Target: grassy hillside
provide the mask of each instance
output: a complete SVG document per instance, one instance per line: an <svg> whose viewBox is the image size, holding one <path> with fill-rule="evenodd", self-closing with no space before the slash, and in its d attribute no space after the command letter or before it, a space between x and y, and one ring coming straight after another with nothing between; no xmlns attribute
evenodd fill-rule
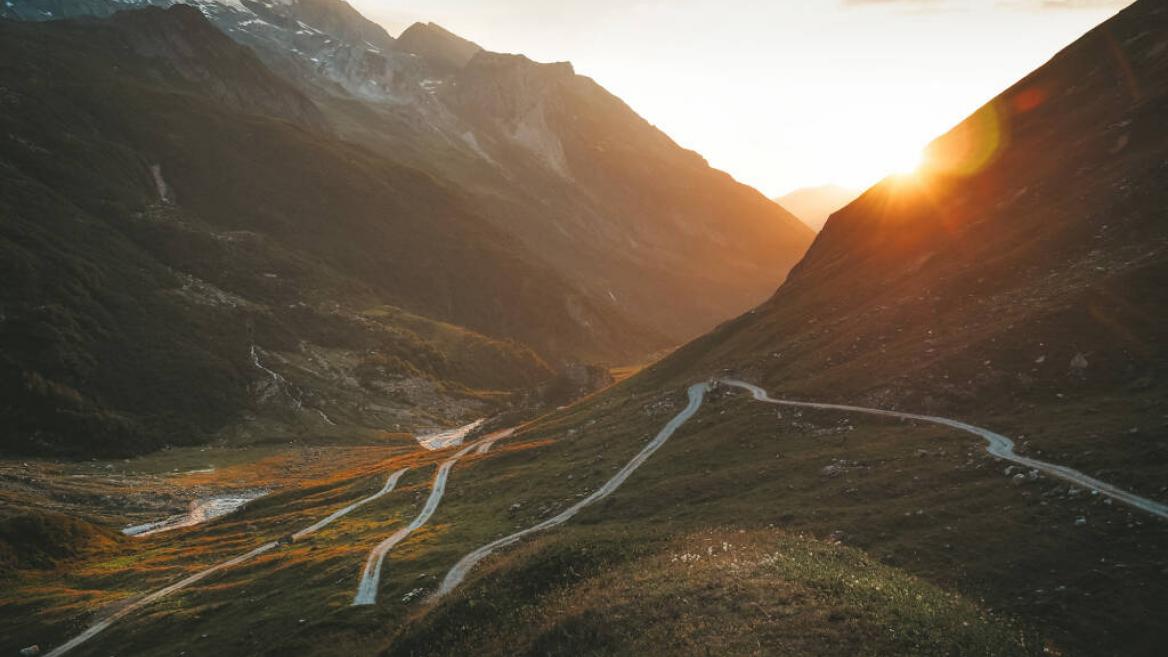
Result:
<svg viewBox="0 0 1168 657"><path fill-rule="evenodd" d="M456 466L435 517L389 555L375 607L349 606L367 550L414 518L426 500L435 465L449 455L366 450L359 461L334 451L332 474L300 481L238 515L210 525L119 546L63 568L25 572L11 582L2 617L33 620L5 628L13 640L55 645L83 628L97 611L127 596L148 591L294 530L377 488L387 472L412 465L398 490L314 537L217 576L113 626L77 654L101 654L112 645L147 656L196 649L222 654L387 655L460 654L472 648L487 654L635 654L665 645L672 654L700 654L715 647L730 655L767 654L779 649L822 655L1155 655L1162 642L1166 528L1146 516L1046 478L1018 485L971 437L951 430L823 412L777 412L731 391L717 394L615 494L560 526L486 559L454 593L433 605L428 599L449 567L474 547L552 516L607 480L681 407L685 396L677 389L637 392L626 385L543 419L484 455L470 455Z"/></svg>
<svg viewBox="0 0 1168 657"><path fill-rule="evenodd" d="M16 571L51 567L63 561L75 559L86 554L111 549L117 542L116 535L111 531L80 519L62 514L42 512L24 512L0 517L0 573L8 575Z"/></svg>
<svg viewBox="0 0 1168 657"><path fill-rule="evenodd" d="M407 628L384 654L421 656L478 653L486 655L710 655L762 655L786 652L802 655L981 655L999 657L1030 654L1023 634L1003 621L990 618L974 604L882 564L853 549L776 530L713 530L631 546L625 533L600 530L551 540L536 549L523 549L514 555L507 570L482 577L468 592Z"/></svg>
<svg viewBox="0 0 1168 657"><path fill-rule="evenodd" d="M928 166L917 176L888 178L834 216L773 299L674 353L605 396L612 405L641 403L649 414L657 392L728 373L765 385L773 396L940 414L988 426L1016 440L1022 453L1064 464L1158 500L1167 499L1168 439L1163 378L1168 369L1164 322L1168 236L1164 229L1166 139L1159 119L1168 109L1168 48L1162 34L1168 15L1155 2L1137 2L983 108L932 146ZM700 443L681 436L659 454L661 469L636 499L637 520L705 523L766 513L776 526L838 536L882 561L983 601L1037 629L1046 654L1158 654L1163 641L1165 523L1049 480L1011 482L1004 465L982 457L980 446L961 436L897 423L879 424L844 414L755 408L736 406L705 410ZM742 498L743 505L710 513L706 500ZM613 411L596 409L576 420L585 424Z"/></svg>
<svg viewBox="0 0 1168 657"><path fill-rule="evenodd" d="M362 463L336 453L332 476L304 481L215 524L124 544L61 569L24 572L11 583L0 617L34 619L20 628L5 626L13 645L22 641L55 645L82 627L95 609L166 583L304 525L378 487L386 472L412 465L399 490L314 537L216 577L112 627L77 654L99 654L110 645L145 656L195 649L227 654L373 655L380 654L459 654L473 646L487 654L628 654L667 644L672 654L702 654L708 646L743 656L780 647L816 654L1038 655L1034 637L1051 635L1005 613L988 611L982 579L996 567L988 557L974 560L960 578L953 575L953 562L987 547L974 541L939 560L926 549L902 550L907 541L951 541L933 518L906 523L901 512L936 493L933 478L947 476L948 460L929 460L919 472L930 480L899 487L898 498L877 515L854 506L841 479L824 492L818 472L831 450L819 434L835 425L835 418L809 418L798 427L774 422L771 410L754 411L742 398L715 399L611 499L588 510L572 522L485 562L462 587L435 607L424 601L448 567L467 551L499 535L544 519L612 475L677 408L677 393L638 397L606 395L543 422L481 456L470 456L454 469L446 496L433 520L390 554L377 607L349 607L366 551L419 512L437 463L448 455L365 451ZM879 487L897 480L915 445L905 445L907 455L887 455L848 477L854 485ZM1008 504L1020 494L993 472L972 469L961 476L982 481L992 506ZM1019 522L993 543L1018 541L1030 531ZM901 555L895 566L864 555L859 548ZM874 453L896 441L896 432L878 432ZM733 434L720 431L729 412L743 425ZM908 525L913 532L889 538L884 528ZM807 513L809 499L823 499L823 513ZM1076 528L1058 521L1052 542ZM937 437L925 431L915 440L936 445ZM1011 592L1035 585L1023 577Z"/></svg>

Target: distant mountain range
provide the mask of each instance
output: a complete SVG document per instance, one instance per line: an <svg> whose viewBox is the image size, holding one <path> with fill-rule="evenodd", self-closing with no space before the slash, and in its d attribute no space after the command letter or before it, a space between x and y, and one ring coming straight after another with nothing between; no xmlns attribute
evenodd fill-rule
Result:
<svg viewBox="0 0 1168 657"><path fill-rule="evenodd" d="M416 25L396 40L341 1L209 2L161 8L142 2L50 2L11 0L0 7L0 30L3 144L4 289L0 379L4 388L5 450L53 453L117 453L218 436L330 430L332 426L407 427L473 418L523 390L589 363L629 363L678 343L768 296L813 237L794 217L676 144L568 64L538 64L521 56L490 53L434 25Z"/></svg>
<svg viewBox="0 0 1168 657"><path fill-rule="evenodd" d="M813 187L801 188L775 199L781 206L791 212L811 228L817 231L821 230L831 214L841 209L860 195L860 191L832 184Z"/></svg>

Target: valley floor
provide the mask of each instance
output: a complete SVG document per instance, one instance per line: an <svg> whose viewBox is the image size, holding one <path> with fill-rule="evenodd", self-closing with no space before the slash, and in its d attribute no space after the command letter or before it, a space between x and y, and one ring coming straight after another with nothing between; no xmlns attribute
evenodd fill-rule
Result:
<svg viewBox="0 0 1168 657"><path fill-rule="evenodd" d="M279 545L123 618L71 653L267 655L636 654L665 650L670 654L943 655L1153 655L1168 635L1168 522L1042 473L1032 475L985 453L985 441L945 426L814 409L776 408L722 386L683 421L684 391L640 391L623 386L542 419L482 449L472 442L448 469L445 493L431 506L436 470L456 453L422 451L407 442L300 450L274 447L219 456L212 473L195 453L158 455L133 481L281 482L277 491L214 523L138 539L120 539L55 568L20 571L0 601L0 651L56 647L137 596L272 542ZM41 499L69 499L65 486L92 487L61 510L101 509L97 500L124 486L115 463L71 466L31 465L37 480L50 471L60 487ZM351 606L362 569L375 545L409 527L381 564L375 605ZM499 539L516 545L484 557L449 594L434 600L449 569L464 556ZM1066 424L1066 415L1042 408L1027 418L983 418L976 424L1007 429ZM1153 462L1117 482L1159 502ZM281 540L331 513L373 497L304 540ZM105 506L103 522L128 522L130 513ZM392 492L378 497L388 475L406 469ZM507 541L506 536L543 524L547 530ZM1057 456L1057 442L1038 434L1034 440ZM10 484L23 464L7 464L2 474ZM670 419L677 435L661 436Z"/></svg>

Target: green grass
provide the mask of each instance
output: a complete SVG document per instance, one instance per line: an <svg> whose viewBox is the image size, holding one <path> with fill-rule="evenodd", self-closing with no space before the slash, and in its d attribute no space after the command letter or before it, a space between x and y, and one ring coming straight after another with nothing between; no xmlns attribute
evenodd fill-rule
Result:
<svg viewBox="0 0 1168 657"><path fill-rule="evenodd" d="M630 541L625 532L569 530L516 551L506 569L494 569L402 631L385 655L445 655L474 653L488 655L755 655L778 654L821 655L981 655L997 657L1039 654L1020 631L965 600L877 562L858 551L775 530L715 530L650 542Z"/></svg>
<svg viewBox="0 0 1168 657"><path fill-rule="evenodd" d="M1154 655L1161 636L1165 527L1089 496L1066 498L1064 486L1047 481L1016 487L969 436L939 428L822 413L788 413L735 396L716 396L614 495L565 524L486 560L452 596L434 608L422 601L454 562L471 549L552 515L607 479L682 405L681 391L643 396L625 386L543 419L487 456L469 457L453 469L446 497L431 522L389 554L376 607L349 607L366 551L416 514L428 493L436 457L423 455L396 492L346 518L310 541L286 548L194 587L171 601L124 620L77 654L99 654L111 645L149 656L188 650L244 655L463 654L473 645L489 654L633 654L666 644L677 654L702 654L707 645L732 656L786 649L800 655L1022 655L1046 648L1069 655ZM50 573L27 580L20 587L47 592L33 599L35 625L20 630L29 639L68 635L68 619L80 609L53 588L65 583L94 602L149 589L307 524L347 501L372 492L397 460L366 468L367 474L290 490L212 526L157 539L156 550L120 574L98 567L79 579ZM690 565L673 559L724 542L736 547ZM840 458L848 461L841 475L825 476L821 470ZM1074 526L1080 514L1091 519L1087 527Z"/></svg>
<svg viewBox="0 0 1168 657"><path fill-rule="evenodd" d="M0 576L21 570L51 567L60 562L113 547L119 541L113 532L80 519L63 514L42 511L8 512L0 520Z"/></svg>

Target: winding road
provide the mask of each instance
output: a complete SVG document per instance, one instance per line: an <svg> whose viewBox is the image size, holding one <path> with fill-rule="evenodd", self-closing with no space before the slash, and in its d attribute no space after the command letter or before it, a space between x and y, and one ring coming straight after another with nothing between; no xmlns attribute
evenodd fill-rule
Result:
<svg viewBox="0 0 1168 657"><path fill-rule="evenodd" d="M99 622L93 625L76 637L47 653L46 657L60 657L103 631L120 619L171 594L183 589L213 574L240 564L274 549L278 546L278 542L269 542L249 552L204 570L152 593L118 610Z"/></svg>
<svg viewBox="0 0 1168 657"><path fill-rule="evenodd" d="M489 448L495 440L489 442L485 439L466 446L440 465L435 475L430 493L421 512L406 526L395 532L375 547L368 556L352 606L372 605L376 602L380 576L385 558L394 547L427 522L437 509L444 495L449 474L454 465L467 454L476 449Z"/></svg>
<svg viewBox="0 0 1168 657"><path fill-rule="evenodd" d="M1168 505L1129 492L1068 467L1018 455L1012 440L998 433L960 421L942 417L837 404L783 400L770 397L764 388L738 380L728 379L720 383L748 391L757 401L784 406L865 414L926 422L952 428L975 435L986 441L986 452L991 455L1038 471L1099 493L1122 503L1168 520ZM700 409L711 384L699 383L688 387L688 405L668 422L648 444L599 489L555 516L530 527L489 543L467 554L448 572L432 599L438 599L455 589L475 566L496 550L515 544L526 537L565 523L585 508L611 495ZM514 429L496 432L465 446L438 467L429 496L421 512L410 524L394 533L370 552L353 602L354 606L375 604L383 562L390 550L427 522L437 509L444 495L450 471L468 453L486 454L496 442L513 435ZM117 621L138 610L216 573L248 561L280 546L280 542L269 542L247 553L215 565L147 595L119 609L66 643L47 653L46 657L59 657L92 638ZM351 512L391 492L409 468L404 468L390 474L384 486L376 493L346 506L292 535L293 542L305 538Z"/></svg>
<svg viewBox="0 0 1168 657"><path fill-rule="evenodd" d="M1168 505L1136 495L1067 467L1017 455L1012 440L995 432L963 422L947 418L845 405L782 400L771 398L763 388L742 381L727 379L719 382L749 391L756 400L779 405L875 415L928 422L957 429L980 437L987 441L986 451L993 456L1032 468L1099 493L1140 510L1168 520ZM584 508L611 494L683 424L695 414L709 388L708 384L695 384L688 389L689 405L669 422L646 447L615 476L593 494L554 517L485 545L466 555L449 571L432 599L436 600L450 592L462 582L471 569L494 551L513 544L532 534L563 524Z"/></svg>
<svg viewBox="0 0 1168 657"><path fill-rule="evenodd" d="M374 549L367 563L358 594L353 605L375 603L377 585L383 560L390 549L426 522L436 509L444 493L449 471L457 461L473 450L480 454L486 454L496 442L512 435L515 429L507 429L490 434L461 450L439 467L431 494L422 512L415 520ZM161 599L184 589L214 574L249 561L280 546L279 540L265 544L247 553L217 564L149 594L123 607L91 626L79 635L46 654L46 657L59 657L91 639L121 619ZM410 468L402 468L390 474L382 488L375 493L339 509L315 523L291 535L292 542L304 539L354 511L392 492ZM456 437L460 440L483 423L479 421Z"/></svg>
<svg viewBox="0 0 1168 657"><path fill-rule="evenodd" d="M59 657L96 636L122 618L163 598L186 588L216 573L244 563L276 548L281 544L277 541L265 544L247 553L225 561L201 571L147 595L119 609L72 639L46 654L46 657ZM391 473L384 486L376 493L351 504L292 535L293 541L302 539L320 530L356 509L377 499L391 492L401 478L410 468L404 468Z"/></svg>
<svg viewBox="0 0 1168 657"><path fill-rule="evenodd" d="M390 475L382 489L373 495L362 499L338 510L332 514L312 525L299 531L292 535L294 541L300 540L316 532L349 513L393 491L399 480L411 469L407 467L399 470Z"/></svg>
<svg viewBox="0 0 1168 657"><path fill-rule="evenodd" d="M511 437L515 432L517 428L510 428L495 432L486 436L480 441L476 450L476 454L487 454L498 441Z"/></svg>
<svg viewBox="0 0 1168 657"><path fill-rule="evenodd" d="M849 412L928 422L957 429L981 437L987 442L986 451L993 456L1034 469L1099 493L1135 508L1168 520L1168 505L1139 496L1094 478L1068 467L1018 455L1014 451L1015 445L1011 439L992 431L963 422L942 417L892 411L845 405L794 401L774 399L761 387L737 380L727 379L723 383L749 391L757 401L786 406Z"/></svg>
<svg viewBox="0 0 1168 657"><path fill-rule="evenodd" d="M565 523L584 508L607 497L618 488L687 421L698 411L709 387L705 382L688 387L689 404L683 410L670 420L650 442L610 480L590 495L557 515L533 526L492 542L477 549L465 556L448 572L434 598L441 597L459 585L471 569L495 550L514 544L527 536Z"/></svg>

